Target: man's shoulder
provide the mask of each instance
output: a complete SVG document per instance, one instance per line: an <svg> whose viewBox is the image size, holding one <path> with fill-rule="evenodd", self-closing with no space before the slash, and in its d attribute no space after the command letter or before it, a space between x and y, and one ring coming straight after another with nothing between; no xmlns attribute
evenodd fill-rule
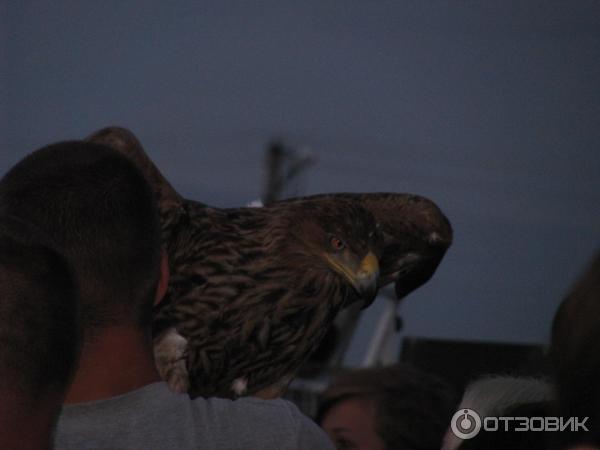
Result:
<svg viewBox="0 0 600 450"><path fill-rule="evenodd" d="M151 444L150 448L279 449L331 449L331 444L323 431L312 421L301 413L295 405L285 400L263 400L255 398L242 398L234 401L216 398L198 398L191 400L188 396L171 392L164 383L157 383L122 396L90 404L75 405L64 409L59 423L56 449L69 448L138 448L142 445Z"/></svg>
<svg viewBox="0 0 600 450"><path fill-rule="evenodd" d="M245 422L258 424L263 423L273 423L274 421L280 425L294 428L313 425L312 421L302 414L294 404L286 400L281 399L265 400L252 397L245 397L235 400L231 400L219 398L198 398L191 400L191 404L195 412L205 416L206 419L217 421L225 426L232 423L236 423Z"/></svg>
<svg viewBox="0 0 600 450"><path fill-rule="evenodd" d="M191 404L196 408L201 408L215 414L219 414L225 412L234 414L239 412L263 415L276 415L281 418L282 415L294 421L300 417L304 417L294 404L284 399L279 399L265 400L253 397L244 397L234 400L219 398L204 398L200 397L191 400Z"/></svg>
<svg viewBox="0 0 600 450"><path fill-rule="evenodd" d="M322 430L310 419L299 411L295 404L283 399L266 400L252 397L244 397L236 400L231 400L216 398L198 398L191 401L195 410L203 410L206 415L205 421L212 423L212 427L219 430L219 436L230 436L232 430L241 441L251 446L256 438L265 439L273 443L273 448L322 449L328 449L332 448L330 441ZM283 443L288 443L284 448ZM277 447L278 443L282 447Z"/></svg>

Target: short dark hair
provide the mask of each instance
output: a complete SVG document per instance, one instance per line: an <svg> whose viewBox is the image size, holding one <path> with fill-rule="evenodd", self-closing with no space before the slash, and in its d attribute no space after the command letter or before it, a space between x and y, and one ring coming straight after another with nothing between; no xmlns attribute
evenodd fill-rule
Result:
<svg viewBox="0 0 600 450"><path fill-rule="evenodd" d="M388 450L399 449L440 449L443 437L456 407L457 397L452 388L444 381L438 377L406 364L398 364L393 366L363 369L349 370L339 375L329 388L324 392L316 420L320 424L329 410L343 401L353 399L366 399L374 402L376 414L375 421L376 430Z"/></svg>
<svg viewBox="0 0 600 450"><path fill-rule="evenodd" d="M19 392L19 398L38 400L48 394L64 395L75 370L81 343L81 328L79 323L77 289L66 260L40 231L15 218L0 216L0 383L3 391Z"/></svg>
<svg viewBox="0 0 600 450"><path fill-rule="evenodd" d="M596 251L589 265L576 281L556 312L552 327L550 352L553 363L558 402L558 415L565 417L588 417L587 426L591 432L561 432L558 438L563 445L586 444L600 445L600 356L597 345L600 341L600 251Z"/></svg>
<svg viewBox="0 0 600 450"><path fill-rule="evenodd" d="M68 141L47 146L26 157L9 171L0 182L0 209L35 224L51 236L63 249L72 266L80 287L82 302L82 317L87 337L93 336L94 330L121 324L147 326L151 323L153 299L159 275L160 259L160 228L157 209L151 188L136 167L123 156L103 145L82 141Z"/></svg>

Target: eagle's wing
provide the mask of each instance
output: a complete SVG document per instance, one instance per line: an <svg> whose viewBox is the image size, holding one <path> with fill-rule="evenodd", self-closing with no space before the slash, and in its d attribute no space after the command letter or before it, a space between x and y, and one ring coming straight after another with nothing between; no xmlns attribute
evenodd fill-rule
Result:
<svg viewBox="0 0 600 450"><path fill-rule="evenodd" d="M154 192L161 218L161 222L163 234L163 239L168 240L168 234L173 226L179 221L183 213L182 209L185 201L176 191L168 181L163 176L147 155L141 144L135 135L130 131L124 128L114 126L101 129L88 136L85 140L91 142L104 145L114 149L125 156L133 162L144 175L151 186Z"/></svg>

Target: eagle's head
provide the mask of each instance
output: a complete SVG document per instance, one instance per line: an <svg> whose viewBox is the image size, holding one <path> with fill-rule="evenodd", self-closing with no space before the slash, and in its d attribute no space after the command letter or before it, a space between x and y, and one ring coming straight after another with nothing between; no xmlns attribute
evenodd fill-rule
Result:
<svg viewBox="0 0 600 450"><path fill-rule="evenodd" d="M282 264L293 264L301 275L298 282L304 286L331 284L341 291L345 306L355 301L361 301L365 307L371 304L380 288L393 282L399 300L426 282L432 276L452 241L452 229L448 220L435 203L423 197L407 194L326 194L277 202L265 208L269 213L279 217L279 233L274 232L272 236L279 236L276 253L282 257Z"/></svg>
<svg viewBox="0 0 600 450"><path fill-rule="evenodd" d="M383 251L383 234L374 216L366 209L355 202L343 200L323 199L315 200L308 199L296 202L276 205L268 208L281 208L285 234L279 241L278 249L284 262L302 266L300 283L304 285L304 290L310 289L311 284L323 286L323 280L337 286L345 292L345 305L355 301L361 301L365 307L371 304L375 298L379 287L379 260Z"/></svg>

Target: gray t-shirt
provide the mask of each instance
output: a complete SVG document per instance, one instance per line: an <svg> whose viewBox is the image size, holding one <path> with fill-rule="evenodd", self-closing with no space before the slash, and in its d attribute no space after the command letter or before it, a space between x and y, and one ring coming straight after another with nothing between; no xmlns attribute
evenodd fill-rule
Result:
<svg viewBox="0 0 600 450"><path fill-rule="evenodd" d="M92 449L112 450L121 449L149 450L168 449L278 450L297 449L306 450L333 449L331 442L320 428L304 415L290 402L283 400L263 400L249 397L236 400L197 398L191 401L187 395L172 393L164 382L148 385L124 395L98 401L65 406L60 417L55 437L55 450L77 450Z"/></svg>

